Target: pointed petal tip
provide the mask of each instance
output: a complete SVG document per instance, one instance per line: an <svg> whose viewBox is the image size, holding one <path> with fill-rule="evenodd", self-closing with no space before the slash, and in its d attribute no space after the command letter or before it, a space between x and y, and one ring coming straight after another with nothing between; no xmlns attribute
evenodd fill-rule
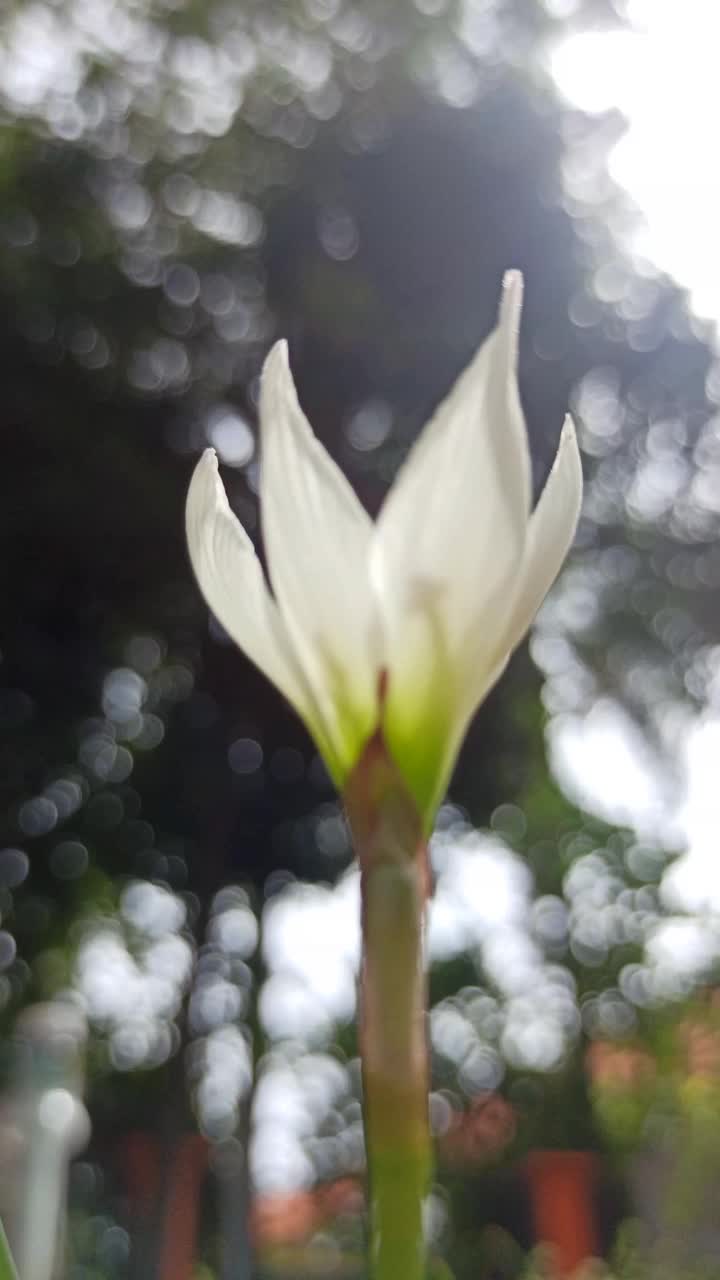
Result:
<svg viewBox="0 0 720 1280"><path fill-rule="evenodd" d="M519 326L519 321L523 303L524 281L522 273L517 269L509 269L504 274L503 278L499 320L501 328L508 324L517 330Z"/></svg>
<svg viewBox="0 0 720 1280"><path fill-rule="evenodd" d="M209 447L204 450L195 467L189 484L186 501L186 529L192 558L196 538L199 530L207 519L212 517L212 512L220 508L228 509L227 495L219 471L218 457L215 448Z"/></svg>
<svg viewBox="0 0 720 1280"><path fill-rule="evenodd" d="M504 273L499 309L498 322L496 333L501 355L501 365L507 378L514 378L517 368L524 286L522 273L515 268Z"/></svg>
<svg viewBox="0 0 720 1280"><path fill-rule="evenodd" d="M561 441L564 436L570 435L575 436L575 428L574 421L571 414L569 412L565 414L561 434Z"/></svg>
<svg viewBox="0 0 720 1280"><path fill-rule="evenodd" d="M579 449L574 421L570 414L566 414L561 431L555 456L539 502L538 507L542 506L545 491L553 494L553 504L559 503L565 508L567 527L571 530L568 537L568 546L572 540L580 512L583 493L583 476L581 455Z"/></svg>
<svg viewBox="0 0 720 1280"><path fill-rule="evenodd" d="M216 483L220 484L218 459L216 451L213 447L209 447L204 450L195 466L191 480L188 498L195 492L197 485L202 483L209 484Z"/></svg>
<svg viewBox="0 0 720 1280"><path fill-rule="evenodd" d="M528 540L518 596L515 602L512 622L508 632L508 651L512 650L524 636L560 570L574 540L582 499L582 466L572 416L566 415L554 461L537 505L530 519Z"/></svg>
<svg viewBox="0 0 720 1280"><path fill-rule="evenodd" d="M560 464L561 456L564 464L568 469L575 483L579 502L582 492L583 482L582 465L576 430L572 416L568 413L565 417L561 431L558 447L552 469L555 470Z"/></svg>
<svg viewBox="0 0 720 1280"><path fill-rule="evenodd" d="M278 410L278 402L291 406L293 414L301 412L297 399L297 394L290 365L288 343L282 338L274 343L266 356L261 370L259 411L260 415L261 431L266 430L269 423L276 417Z"/></svg>
<svg viewBox="0 0 720 1280"><path fill-rule="evenodd" d="M272 346L266 356L263 364L262 375L271 375L275 372L285 371L289 371L289 353L287 340L284 338L279 338Z"/></svg>
<svg viewBox="0 0 720 1280"><path fill-rule="evenodd" d="M517 268L509 268L504 272L503 281L503 290L523 289L524 280L523 275L521 270Z"/></svg>
<svg viewBox="0 0 720 1280"><path fill-rule="evenodd" d="M564 544L563 558L573 539L582 504L583 488L582 462L573 417L568 413L564 420L555 457L536 511L539 515L537 524L544 522L550 524L559 523L563 530L560 539ZM552 516L548 513L551 507L553 512Z"/></svg>
<svg viewBox="0 0 720 1280"><path fill-rule="evenodd" d="M202 454L197 466L208 470L218 471L218 458L215 448L210 446L205 449Z"/></svg>

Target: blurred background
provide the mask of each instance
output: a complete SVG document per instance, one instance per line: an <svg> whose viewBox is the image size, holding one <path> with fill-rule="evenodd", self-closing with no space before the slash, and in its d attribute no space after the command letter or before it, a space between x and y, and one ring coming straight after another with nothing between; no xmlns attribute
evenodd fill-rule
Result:
<svg viewBox="0 0 720 1280"><path fill-rule="evenodd" d="M276 336L288 337L301 400L314 426L373 514L422 422L493 324L504 268L527 276L519 374L539 493L569 404L580 427L587 491L575 551L530 635L471 729L431 844L436 887L428 924L436 1177L427 1217L434 1254L460 1280L572 1275L594 1256L593 1274L671 1279L720 1275L720 866L717 847L720 740L720 405L717 123L720 8L709 0L5 0L0 16L0 532L0 1206L24 1280L301 1280L363 1276L363 1151L355 1022L359 890L343 815L321 762L295 716L209 617L189 572L183 534L183 499L193 464L207 443L217 448L232 505L249 531L258 532L256 394L261 361Z"/></svg>

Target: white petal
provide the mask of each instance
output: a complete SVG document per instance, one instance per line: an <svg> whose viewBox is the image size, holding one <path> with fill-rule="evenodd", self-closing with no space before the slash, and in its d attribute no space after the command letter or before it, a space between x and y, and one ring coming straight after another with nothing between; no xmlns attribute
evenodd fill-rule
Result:
<svg viewBox="0 0 720 1280"><path fill-rule="evenodd" d="M564 424L556 457L536 508L531 517L523 566L522 583L515 602L509 635L510 647L515 649L528 629L561 568L574 537L582 498L582 468L573 421L568 414Z"/></svg>
<svg viewBox="0 0 720 1280"><path fill-rule="evenodd" d="M265 581L263 571L250 539L230 507L218 471L215 451L207 448L196 468L189 489L186 508L186 530L191 563L206 602L228 633L245 653L281 691L305 720L318 739L322 739L324 731L321 720L294 662L285 626Z"/></svg>
<svg viewBox="0 0 720 1280"><path fill-rule="evenodd" d="M439 803L447 782L447 777L472 716L502 675L513 651L520 644L559 572L573 541L582 499L582 466L573 422L569 414L565 419L555 460L537 505L530 518L521 572L517 583L507 583L505 610L497 600L494 608L479 624L464 653L458 656L457 671L463 678L455 708L455 716L445 755L445 773L441 775L433 804ZM507 618L504 630L499 627L503 614ZM490 643L494 636L494 649Z"/></svg>
<svg viewBox="0 0 720 1280"><path fill-rule="evenodd" d="M260 402L261 442L261 515L271 583L300 665L330 728L334 749L344 768L349 770L377 723L377 694L379 669L378 626L369 581L369 550L373 525L350 486L314 434L299 405L289 366L286 343L278 342L269 354L263 371Z"/></svg>
<svg viewBox="0 0 720 1280"><path fill-rule="evenodd" d="M414 447L381 511L373 546L372 570L387 636L388 687L384 722L390 746L398 760L415 755L415 796L429 787L438 767L439 737L454 737L454 724L465 717L466 654L475 647L479 630L484 636L488 679L497 662L498 641L506 629L526 537L530 504L530 460L516 377L517 344L522 285L519 273L507 274L499 324L444 401Z"/></svg>
<svg viewBox="0 0 720 1280"><path fill-rule="evenodd" d="M515 271L506 278L498 328L487 339L426 426L402 468L379 516L374 550L378 577L389 591L398 587L413 594L413 579L441 581L448 577L467 580L489 593L523 543L530 506L530 462L526 429L520 405L516 376L517 343L523 281ZM475 594L472 607L479 603Z"/></svg>
<svg viewBox="0 0 720 1280"><path fill-rule="evenodd" d="M507 583L505 610L497 600L495 609L484 619L479 619L479 625L464 654L459 655L458 672L464 674L457 705L453 732L446 758L449 771L470 720L479 706L502 675L513 651L520 644L561 568L573 541L582 499L582 468L573 421L568 414L563 427L556 457L538 503L530 518L524 555L520 576L516 583ZM442 781L435 801L440 802L446 781ZM499 624L504 613L507 620L503 631ZM489 643L494 636L494 648Z"/></svg>

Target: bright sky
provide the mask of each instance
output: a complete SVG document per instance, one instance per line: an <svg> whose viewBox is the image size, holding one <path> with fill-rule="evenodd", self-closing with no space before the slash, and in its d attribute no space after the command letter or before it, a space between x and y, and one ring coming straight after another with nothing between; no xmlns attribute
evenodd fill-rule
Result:
<svg viewBox="0 0 720 1280"><path fill-rule="evenodd" d="M556 716L549 724L548 743L551 766L567 793L580 805L611 823L631 826L641 838L669 849L685 850L663 877L663 899L671 910L720 913L720 794L718 790L718 761L720 757L720 718L712 710L690 717L677 738L673 766L677 775L671 778L661 760L652 754L645 739L620 704L605 698L594 704L586 714Z"/></svg>
<svg viewBox="0 0 720 1280"><path fill-rule="evenodd" d="M717 249L720 220L720 172L716 161L720 92L717 63L720 40L720 3L716 0L628 0L627 11L632 31L577 33L558 44L550 61L553 76L563 96L586 112L597 114L616 108L628 119L628 130L610 154L610 174L629 194L645 216L646 225L637 231L629 248L667 272L690 291L691 306L699 316L720 321L720 254Z"/></svg>
<svg viewBox="0 0 720 1280"><path fill-rule="evenodd" d="M691 308L700 316L720 322L720 173L716 161L720 90L716 64L720 39L720 2L716 0L626 0L629 30L576 33L562 40L551 55L551 71L560 92L569 101L591 115L619 109L628 127L608 158L610 174L637 205L643 219L624 247L667 273L689 290ZM551 727L550 750L554 767L573 796L611 821L628 822L645 835L688 846L688 851L666 876L666 892L673 905L699 911L720 909L720 863L715 835L720 819L717 773L720 722L709 712L688 725L676 744L682 796L672 795L660 768L619 706L605 702L592 708L588 716L558 717Z"/></svg>

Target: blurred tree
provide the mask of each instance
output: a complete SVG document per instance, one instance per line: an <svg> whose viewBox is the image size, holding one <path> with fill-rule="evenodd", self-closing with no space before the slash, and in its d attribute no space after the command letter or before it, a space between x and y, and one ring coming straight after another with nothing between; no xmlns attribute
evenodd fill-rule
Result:
<svg viewBox="0 0 720 1280"><path fill-rule="evenodd" d="M548 43L572 27L619 22L613 3L415 2L356 6L333 0L235 5L68 1L7 6L0 20L0 273L4 462L0 480L2 638L0 878L0 998L9 1019L23 1002L69 986L91 922L101 919L144 975L159 936L127 897L132 882L164 888L169 937L188 946L167 963L179 976L163 1049L130 1045L101 1017L91 1059L112 1088L93 1097L100 1137L132 1118L173 1130L186 1124L182 1038L206 1046L212 1030L198 992L227 983L227 1025L243 1021L263 1044L253 1003L263 968L217 944L217 892L230 880L246 884L253 912L292 875L333 882L351 860L327 777L293 714L208 621L186 564L181 513L191 462L208 441L219 450L235 510L257 533L255 409L260 362L273 336L287 334L307 414L373 513L423 419L492 324L503 269L519 265L528 278L520 373L539 492L571 393L588 456L588 499L575 557L533 655L551 678L551 650L562 669L544 690L550 713L581 712L602 695L616 697L671 757L686 704L704 705L717 685L717 369L679 291L659 275L640 276L615 243L612 227L632 217L616 188L598 180L584 201L567 184L573 164L596 175L620 122L588 120L557 101L545 70ZM640 965L648 923L658 919L663 856L577 811L547 776L538 669L521 653L471 729L450 793L464 819L492 829L526 858L535 878L532 936L547 964L571 974L588 1036L635 1030L644 1008L618 989L619 974ZM519 1142L595 1143L583 1088L581 1028L569 1028L567 1073L553 1077L510 1067L505 1092L525 1099ZM465 954L432 974L437 1005L469 986L492 990L481 955ZM614 270L615 292L597 288L600 270ZM615 923L593 933L599 902ZM548 1108L562 1090L565 1110Z"/></svg>

